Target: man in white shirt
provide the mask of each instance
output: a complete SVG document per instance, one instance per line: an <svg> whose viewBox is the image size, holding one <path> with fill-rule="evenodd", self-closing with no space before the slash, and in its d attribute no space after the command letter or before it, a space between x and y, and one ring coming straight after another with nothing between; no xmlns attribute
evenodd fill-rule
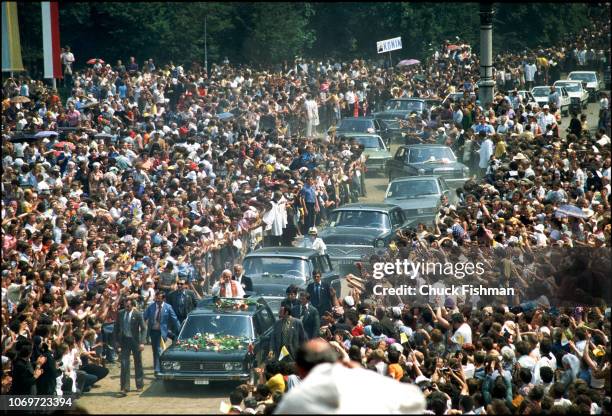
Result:
<svg viewBox="0 0 612 416"><path fill-rule="evenodd" d="M308 232L308 236L303 239L301 246L305 248L311 248L318 251L319 254L324 255L326 252L326 246L322 239L317 236L318 232L316 227L311 227Z"/></svg>
<svg viewBox="0 0 612 416"><path fill-rule="evenodd" d="M538 124L542 132L544 132L547 130L546 127L548 125L552 125L553 127L556 123L556 120L554 115L550 113L550 109L549 105L544 105L543 107L543 111L539 114L537 120L538 120Z"/></svg>
<svg viewBox="0 0 612 416"><path fill-rule="evenodd" d="M244 290L241 285L236 281L232 279L232 272L227 269L222 272L219 281L214 284L212 288L212 294L219 297L226 298L243 298L245 294Z"/></svg>
<svg viewBox="0 0 612 416"><path fill-rule="evenodd" d="M486 136L482 142L480 146L479 153L480 159L479 163L479 167L481 171L481 176L485 175L489 162L492 154L493 156L494 148L493 143L489 136ZM483 136L484 132L481 132L480 136Z"/></svg>

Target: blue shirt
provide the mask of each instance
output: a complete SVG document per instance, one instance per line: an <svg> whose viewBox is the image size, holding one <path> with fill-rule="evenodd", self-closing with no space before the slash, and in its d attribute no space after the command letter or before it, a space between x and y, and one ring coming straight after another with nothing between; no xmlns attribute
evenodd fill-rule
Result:
<svg viewBox="0 0 612 416"><path fill-rule="evenodd" d="M316 201L316 193L314 187L305 184L302 190L302 194L306 203L315 203Z"/></svg>

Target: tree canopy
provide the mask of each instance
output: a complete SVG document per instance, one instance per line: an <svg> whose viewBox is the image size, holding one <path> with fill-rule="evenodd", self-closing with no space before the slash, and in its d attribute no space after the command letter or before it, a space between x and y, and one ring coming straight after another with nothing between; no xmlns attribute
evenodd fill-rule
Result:
<svg viewBox="0 0 612 416"><path fill-rule="evenodd" d="M143 59L154 58L157 63L180 62L185 64L204 61L204 21L206 16L208 56L209 62L217 62L226 57L234 63L270 65L293 59L297 55L313 59L331 57L344 59L363 58L377 58L375 43L379 40L400 36L404 47L396 58L422 58L430 51L430 44L437 45L445 39L456 41L455 36L479 49L479 3L408 3L404 2L350 3L248 3L244 2L222 3L83 3L61 2L60 7L60 36L62 45L71 45L77 59L77 67L90 58L99 57L113 64L119 59L126 61L134 55L140 63ZM520 51L561 41L570 34L587 27L589 14L602 6L571 2L555 8L552 4L522 3L494 3L494 47L496 51L509 50ZM42 49L40 3L18 3L24 64L32 70L42 68Z"/></svg>

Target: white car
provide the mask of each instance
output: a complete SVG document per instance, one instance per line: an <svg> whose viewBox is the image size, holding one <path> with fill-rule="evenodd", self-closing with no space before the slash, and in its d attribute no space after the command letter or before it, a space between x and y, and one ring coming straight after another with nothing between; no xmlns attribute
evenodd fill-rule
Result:
<svg viewBox="0 0 612 416"><path fill-rule="evenodd" d="M536 103L536 101L534 97L530 91L524 90L518 90L517 92L521 100L524 105Z"/></svg>
<svg viewBox="0 0 612 416"><path fill-rule="evenodd" d="M571 107L573 110L580 111L587 108L589 99L589 94L580 81L559 80L553 84L557 89L561 87L565 88L568 93L570 97Z"/></svg>
<svg viewBox="0 0 612 416"><path fill-rule="evenodd" d="M548 98L550 94L550 86L538 86L532 88L531 93L539 107L542 108L543 106L548 104ZM567 91L564 87L560 87L556 89L560 95L561 99L561 108L559 109L562 115L567 116L569 112L571 101L569 95Z"/></svg>
<svg viewBox="0 0 612 416"><path fill-rule="evenodd" d="M569 73L567 79L574 81L578 81L586 85L586 90L588 91L590 100L595 101L597 97L597 93L602 89L602 83L598 76L596 71L574 71Z"/></svg>

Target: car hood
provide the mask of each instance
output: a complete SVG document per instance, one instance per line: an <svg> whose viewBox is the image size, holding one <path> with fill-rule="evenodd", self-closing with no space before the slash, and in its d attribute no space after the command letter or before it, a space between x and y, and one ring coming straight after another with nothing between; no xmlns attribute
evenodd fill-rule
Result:
<svg viewBox="0 0 612 416"><path fill-rule="evenodd" d="M436 207L440 198L438 195L428 196L421 196L414 198L405 199L397 198L385 198L384 202L386 203L398 205L404 210L410 209L427 208L432 208Z"/></svg>
<svg viewBox="0 0 612 416"><path fill-rule="evenodd" d="M215 362L238 361L243 361L248 350L243 349L224 351L217 351L209 350L195 351L191 350L185 351L181 350L177 345L172 345L163 352L160 358L161 360L184 361L211 361Z"/></svg>
<svg viewBox="0 0 612 416"><path fill-rule="evenodd" d="M340 227L332 227L324 229L319 232L319 235L327 245L366 245L370 246L374 244L375 239L386 236L389 232L389 230L368 228L344 227L338 226Z"/></svg>
<svg viewBox="0 0 612 416"><path fill-rule="evenodd" d="M405 118L409 113L409 111L403 110L387 110L385 111L380 112L372 114L374 117L379 118L385 120L383 119Z"/></svg>

